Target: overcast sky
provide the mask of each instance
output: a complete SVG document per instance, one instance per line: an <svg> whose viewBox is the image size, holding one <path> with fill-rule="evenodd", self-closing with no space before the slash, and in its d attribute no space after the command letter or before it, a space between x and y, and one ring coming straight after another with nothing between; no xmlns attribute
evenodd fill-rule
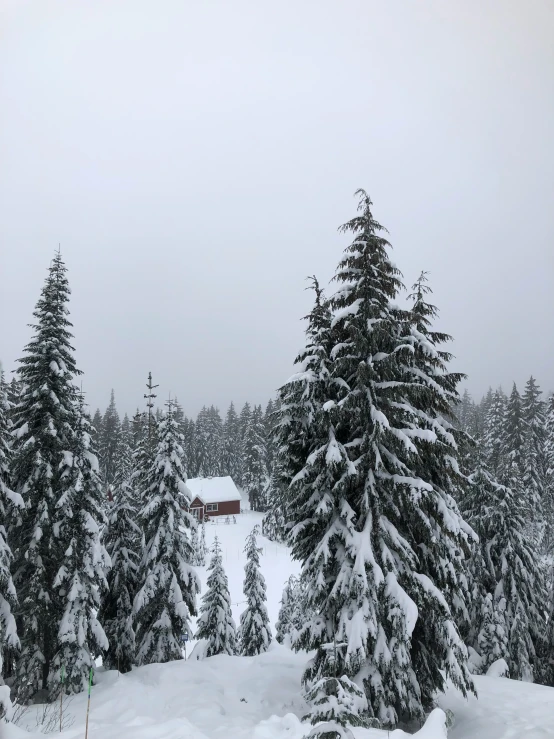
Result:
<svg viewBox="0 0 554 739"><path fill-rule="evenodd" d="M264 402L287 377L304 336L301 319L312 305L304 278L313 272L327 285L346 244L336 228L355 214L354 190L363 186L373 198L375 217L389 229L394 259L410 286L422 269L429 271L442 329L454 335L455 368L469 373L468 388L478 397L491 385L523 384L532 372L545 390L554 390L554 2L550 0L416 0L282 0L270 3L263 0L96 0L90 1L0 0L0 358L9 372L31 333L27 327L53 253L59 242L69 271L76 350L90 406L106 406L112 386L121 412L140 406L149 369L163 398L176 393L189 414L206 404Z"/></svg>

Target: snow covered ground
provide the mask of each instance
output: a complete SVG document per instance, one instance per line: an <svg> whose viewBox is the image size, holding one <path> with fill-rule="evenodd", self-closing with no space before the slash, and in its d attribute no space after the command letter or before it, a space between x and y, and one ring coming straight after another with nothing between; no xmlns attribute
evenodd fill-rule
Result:
<svg viewBox="0 0 554 739"><path fill-rule="evenodd" d="M299 721L306 709L300 690L300 679L307 655L294 653L275 643L269 653L253 658L219 656L202 661L194 660L142 667L126 675L99 670L92 694L88 739L301 739L311 728ZM455 718L447 736L453 739L554 739L554 689L497 678L481 677L476 679L480 698L466 701L452 689L440 701L441 708L452 710ZM220 540L233 603L233 614L237 623L244 607L242 589L245 538L255 524L262 522L259 513L237 515L237 523L226 525L223 521L207 525L207 543L211 544L216 533ZM268 589L268 609L272 624L276 621L283 584L289 575L298 573L298 563L291 562L287 548L260 537L259 543L263 550L261 562ZM73 697L64 717L75 722L63 731L63 739L81 739L84 735L86 695ZM36 739L42 735L37 728L37 716L42 708L31 707L18 726L5 726L2 739ZM417 735L417 739L445 739L441 713L437 711ZM355 729L354 736L359 739L408 739L403 731L388 732ZM199 568L202 585L206 579L206 568ZM194 643L187 648L189 656Z"/></svg>

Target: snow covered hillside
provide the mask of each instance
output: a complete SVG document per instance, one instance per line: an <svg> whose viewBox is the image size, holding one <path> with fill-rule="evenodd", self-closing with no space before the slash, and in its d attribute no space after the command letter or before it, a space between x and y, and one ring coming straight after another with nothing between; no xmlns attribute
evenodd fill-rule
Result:
<svg viewBox="0 0 554 739"><path fill-rule="evenodd" d="M222 655L201 661L191 660L139 668L126 675L98 670L98 683L92 690L89 739L301 739L311 728L300 721L307 708L301 696L300 679L306 660L306 654L296 654L274 642L270 651L257 657L230 657ZM453 725L448 732L449 739L545 739L554 736L554 689L498 678L481 677L476 679L480 699L466 701L453 690L442 698L439 704L454 713ZM243 606L242 584L245 559L243 551L245 537L261 519L261 514L250 513L237 516L237 523L225 525L223 518L206 526L207 543L211 544L216 534L220 540L225 568L228 575L234 619L238 623ZM291 562L287 548L260 537L262 571L267 581L269 614L274 628L283 585L290 574L298 573L298 563ZM84 735L87 695L79 694L68 705L64 719L74 723L62 732L64 739L81 739ZM1 739L38 739L37 714L42 710L33 705L20 720L19 727L7 726ZM437 712L416 736L420 739L444 739L441 717ZM408 735L401 731L356 730L353 735L358 739L406 739ZM198 568L203 587L206 580L206 568ZM186 650L191 655L192 643Z"/></svg>

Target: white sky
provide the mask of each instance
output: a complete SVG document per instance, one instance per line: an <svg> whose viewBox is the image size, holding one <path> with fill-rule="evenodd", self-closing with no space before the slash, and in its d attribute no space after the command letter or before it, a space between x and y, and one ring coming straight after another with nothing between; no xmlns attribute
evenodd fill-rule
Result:
<svg viewBox="0 0 554 739"><path fill-rule="evenodd" d="M302 318L312 305L304 277L315 272L324 284L331 278L345 243L335 229L355 214L354 190L362 186L372 195L375 215L389 230L395 259L410 286L421 269L429 270L443 329L455 337L456 368L469 373L468 388L478 396L491 384L523 383L532 372L546 390L554 390L554 145L554 3L550 0L416 0L283 0L277 4L254 0L150 1L0 0L0 358L10 371L30 335L28 324L54 249L61 243L73 292L71 308L78 359L91 407L106 406L112 386L121 412L140 406L149 369L163 397L175 392L191 414L205 404L264 402L290 374L292 361L302 343Z"/></svg>

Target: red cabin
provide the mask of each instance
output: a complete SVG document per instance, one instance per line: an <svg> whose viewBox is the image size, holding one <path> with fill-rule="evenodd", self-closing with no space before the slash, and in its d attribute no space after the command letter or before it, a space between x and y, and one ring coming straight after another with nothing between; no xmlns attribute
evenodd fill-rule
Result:
<svg viewBox="0 0 554 739"><path fill-rule="evenodd" d="M186 485L190 492L192 501L190 507L190 511L200 521L213 516L227 516L240 514L241 496L231 477L220 477L193 478L186 481Z"/></svg>

